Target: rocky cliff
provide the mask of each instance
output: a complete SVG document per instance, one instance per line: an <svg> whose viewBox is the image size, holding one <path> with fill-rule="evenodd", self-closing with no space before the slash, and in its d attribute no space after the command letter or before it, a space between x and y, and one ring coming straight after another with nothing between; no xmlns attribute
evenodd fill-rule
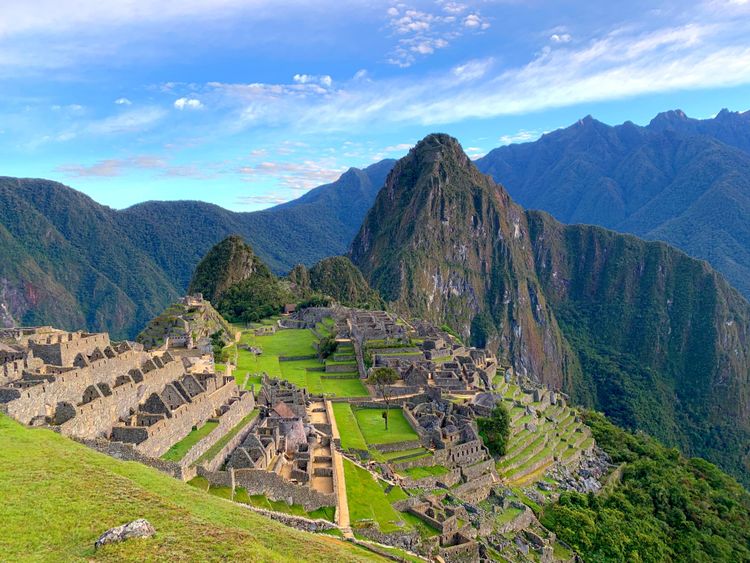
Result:
<svg viewBox="0 0 750 563"><path fill-rule="evenodd" d="M651 243L595 227L562 225L544 213L526 212L512 201L504 189L475 168L454 138L444 135L429 135L397 163L353 243L350 256L371 283L395 309L451 325L467 339L480 329L489 344L511 359L517 370L545 383L567 390L577 401L603 410L623 426L642 428L692 454L707 456L747 481L748 424L750 348L748 344L750 305L706 264L662 243Z"/></svg>

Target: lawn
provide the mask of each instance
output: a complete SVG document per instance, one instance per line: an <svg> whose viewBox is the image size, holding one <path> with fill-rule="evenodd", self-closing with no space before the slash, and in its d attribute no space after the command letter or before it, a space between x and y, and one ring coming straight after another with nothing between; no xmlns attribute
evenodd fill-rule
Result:
<svg viewBox="0 0 750 563"><path fill-rule="evenodd" d="M388 419L388 430L385 429L384 421L382 417L383 409L375 409L359 408L354 411L361 433L364 437L367 444L384 444L414 440L419 440L419 436L414 431L408 423L401 409L390 409Z"/></svg>
<svg viewBox="0 0 750 563"><path fill-rule="evenodd" d="M341 439L341 446L345 449L352 449L367 450L368 447L360 430L356 419L349 403L332 403L334 414Z"/></svg>
<svg viewBox="0 0 750 563"><path fill-rule="evenodd" d="M368 392L366 388L358 377L350 379L334 379L320 380L321 385L324 393L334 395L338 397L368 397Z"/></svg>
<svg viewBox="0 0 750 563"><path fill-rule="evenodd" d="M161 456L161 459L178 462L182 459L189 450L203 438L209 434L212 430L218 426L218 422L212 421L208 421L201 427L192 431L184 438L172 446L166 453Z"/></svg>
<svg viewBox="0 0 750 563"><path fill-rule="evenodd" d="M402 515L393 508L381 485L377 482L369 472L359 467L347 459L344 459L344 466L347 496L351 522L356 527L357 522L368 521L374 521L384 533L394 532L409 527L398 524L404 521Z"/></svg>
<svg viewBox="0 0 750 563"><path fill-rule="evenodd" d="M234 501L273 511L316 519L318 518L327 520L333 522L335 514L335 507L323 507L310 512L305 511L304 507L300 505L290 505L283 501L274 501L269 499L264 495L248 495L244 488L236 488Z"/></svg>
<svg viewBox="0 0 750 563"><path fill-rule="evenodd" d="M231 439L257 417L259 410L256 408L239 422L238 424L223 436L195 461L192 465L198 465L214 458L219 453L222 448L228 444Z"/></svg>
<svg viewBox="0 0 750 563"><path fill-rule="evenodd" d="M448 473L450 471L446 467L438 465L434 466L415 467L398 471L400 475L413 479L419 479L427 477L431 477L440 476Z"/></svg>
<svg viewBox="0 0 750 563"><path fill-rule="evenodd" d="M285 329L277 331L274 335L253 337L255 340L255 344L263 350L263 355L286 356L298 356L316 354L316 349L312 346L316 339L312 332L306 329Z"/></svg>
<svg viewBox="0 0 750 563"><path fill-rule="evenodd" d="M188 485L136 462L124 462L99 453L46 429L27 429L0 414L0 521L2 525L0 536L0 559L11 561L265 561L370 561L378 559L330 536L308 534L287 527ZM105 530L139 518L147 518L157 530L156 536L147 540L132 540L94 550L94 541Z"/></svg>

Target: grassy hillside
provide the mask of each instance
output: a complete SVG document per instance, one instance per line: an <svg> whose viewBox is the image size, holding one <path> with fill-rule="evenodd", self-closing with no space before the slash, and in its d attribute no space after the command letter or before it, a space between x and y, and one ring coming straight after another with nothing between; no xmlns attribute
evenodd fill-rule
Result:
<svg viewBox="0 0 750 563"><path fill-rule="evenodd" d="M134 462L122 462L98 453L47 430L27 429L0 414L0 559L11 561L72 561L97 560L120 561L222 561L233 560L256 561L367 561L377 559L374 555L327 536L315 536L287 528L236 505L201 492L154 470ZM132 540L93 551L94 540L105 530L138 518L147 518L154 526L158 534L150 540Z"/></svg>

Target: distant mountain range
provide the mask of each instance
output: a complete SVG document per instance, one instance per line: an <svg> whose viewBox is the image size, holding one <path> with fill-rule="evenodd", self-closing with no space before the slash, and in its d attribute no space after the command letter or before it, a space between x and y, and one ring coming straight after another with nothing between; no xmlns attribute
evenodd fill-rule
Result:
<svg viewBox="0 0 750 563"><path fill-rule="evenodd" d="M750 296L750 112L738 113L722 110L715 118L702 120L688 118L681 110L659 114L646 128L628 122L612 128L588 116L568 128L544 135L538 141L495 149L476 162L478 168L503 184L514 199L527 208L545 210L564 223L596 224L649 239L669 242L693 256L707 260L746 296Z"/></svg>
<svg viewBox="0 0 750 563"><path fill-rule="evenodd" d="M351 168L335 182L316 188L297 200L260 212L236 213L211 204L196 201L148 202L117 212L62 184L45 180L0 178L0 326L12 324L53 324L62 328L110 331L115 338L132 337L186 289L196 265L213 245L232 233L249 240L262 260L276 273L287 273L296 263L313 264L326 257L344 253L394 161L385 160L362 170Z"/></svg>
<svg viewBox="0 0 750 563"><path fill-rule="evenodd" d="M649 242L594 226L562 224L543 211L525 211L491 178L479 172L455 139L445 135L430 135L399 161L387 179L352 245L351 259L396 312L447 324L476 346L487 345L509 358L518 372L570 393L575 402L600 409L622 426L641 429L682 450L715 461L748 484L750 385L750 304L707 264L661 242Z"/></svg>
<svg viewBox="0 0 750 563"><path fill-rule="evenodd" d="M275 274L287 273L297 262L312 266L324 257L344 254L395 161L385 160L362 170L351 168L335 182L315 189L296 200L260 212L236 213L201 201L146 202L121 211L112 210L61 184L44 180L0 178L0 324L52 323L65 328L108 330L116 337L134 337L145 324L186 289L195 266L212 246L230 234L241 235ZM746 296L750 295L750 137L750 114L723 111L712 119L694 120L675 110L658 115L646 128L627 123L612 128L589 117L566 129L550 133L535 142L498 148L476 162L479 169L494 176L525 207L547 210L563 222L597 224L651 239L665 240L696 257L706 259Z"/></svg>

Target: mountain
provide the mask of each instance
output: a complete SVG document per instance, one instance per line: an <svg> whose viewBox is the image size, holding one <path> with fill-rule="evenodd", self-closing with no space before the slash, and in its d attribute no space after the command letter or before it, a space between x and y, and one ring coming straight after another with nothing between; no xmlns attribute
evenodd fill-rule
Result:
<svg viewBox="0 0 750 563"><path fill-rule="evenodd" d="M215 303L219 302L229 288L257 274L263 277L269 277L270 273L266 265L261 262L255 255L252 248L237 235L232 235L215 245L198 264L188 287L188 294L202 293L204 298Z"/></svg>
<svg viewBox="0 0 750 563"><path fill-rule="evenodd" d="M350 256L368 280L396 310L450 325L469 340L480 325L487 343L509 357L517 371L568 392L579 403L601 409L617 423L628 428L640 428L690 454L716 461L748 484L750 384L750 304L707 264L663 243L646 241L593 226L563 225L544 212L524 211L495 181L479 172L455 139L445 135L429 135L393 168L351 247Z"/></svg>
<svg viewBox="0 0 750 563"><path fill-rule="evenodd" d="M71 328L110 329L117 335L135 335L146 320L158 314L166 304L179 296L176 287L149 255L130 239L115 219L112 210L97 204L87 196L54 182L0 177L0 308L5 314L4 324L49 324Z"/></svg>
<svg viewBox="0 0 750 563"><path fill-rule="evenodd" d="M376 291L372 290L360 271L346 256L337 256L324 259L313 266L309 271L310 287L314 292L329 296L345 306L365 308L381 308L383 303Z"/></svg>
<svg viewBox="0 0 750 563"><path fill-rule="evenodd" d="M362 170L351 168L334 182L314 189L296 200L257 212L237 213L204 202L146 202L118 212L118 218L130 237L162 266L169 277L180 287L186 287L196 264L214 244L231 234L239 235L249 242L264 262L277 274L287 273L297 262L310 266L323 258L345 252L394 162L385 159Z"/></svg>
<svg viewBox="0 0 750 563"><path fill-rule="evenodd" d="M202 293L204 297L215 303L216 310L230 322L255 322L280 312L283 305L292 299L290 292L254 253L252 248L239 236L233 234L212 247L196 268L189 286L189 293Z"/></svg>
<svg viewBox="0 0 750 563"><path fill-rule="evenodd" d="M236 213L202 202L148 202L117 212L62 184L45 180L0 177L0 325L53 324L64 329L108 330L115 338L133 338L151 318L155 317L186 290L195 266L214 244L234 233L251 242L260 258L278 273L288 272L296 262L311 265L323 258L345 252L393 162L385 160L363 170L351 169L335 182L312 190L297 200L260 212Z"/></svg>
<svg viewBox="0 0 750 563"><path fill-rule="evenodd" d="M564 223L595 224L648 239L665 241L696 257L707 260L746 296L750 296L750 197L750 112L738 113L723 110L715 118L702 120L688 118L678 110L658 114L646 128L629 122L612 128L588 116L570 127L544 135L535 142L497 148L476 162L477 167L503 184L514 199L527 208L546 210Z"/></svg>

